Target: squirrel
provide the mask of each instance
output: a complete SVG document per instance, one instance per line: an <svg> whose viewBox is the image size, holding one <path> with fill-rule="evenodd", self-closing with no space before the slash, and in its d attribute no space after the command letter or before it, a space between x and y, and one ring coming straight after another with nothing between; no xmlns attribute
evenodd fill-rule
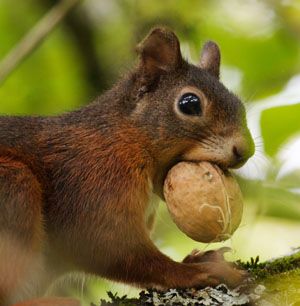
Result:
<svg viewBox="0 0 300 306"><path fill-rule="evenodd" d="M213 286L223 282L233 286L245 278L245 273L224 260L220 250L207 253L193 252L181 262L176 262L159 251L150 238L159 199L163 199L163 183L168 170L179 161L208 161L217 164L224 169L241 167L254 154L254 144L246 122L245 109L239 98L232 93L219 81L220 51L216 43L209 41L204 45L198 66L188 63L181 55L179 40L173 31L165 27L155 27L137 47L139 61L134 68L111 88L91 103L79 109L56 116L0 116L0 305L74 305L71 300L44 298L34 301L44 295L46 289L55 279L68 272L81 271L111 280L149 288L179 288Z"/></svg>

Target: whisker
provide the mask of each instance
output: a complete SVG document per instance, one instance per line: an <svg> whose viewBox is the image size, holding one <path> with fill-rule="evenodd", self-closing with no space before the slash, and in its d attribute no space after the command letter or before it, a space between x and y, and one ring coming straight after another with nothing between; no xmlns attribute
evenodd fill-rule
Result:
<svg viewBox="0 0 300 306"><path fill-rule="evenodd" d="M255 90L250 94L248 94L248 97L246 97L243 99L245 104L248 104L252 99L253 101L253 99L256 95L258 91L257 89ZM254 105L254 103L251 103L251 105Z"/></svg>

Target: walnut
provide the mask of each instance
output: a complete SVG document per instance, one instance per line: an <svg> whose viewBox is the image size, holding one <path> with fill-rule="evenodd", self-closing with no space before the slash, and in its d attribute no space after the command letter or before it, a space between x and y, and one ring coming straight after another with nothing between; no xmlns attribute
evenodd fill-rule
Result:
<svg viewBox="0 0 300 306"><path fill-rule="evenodd" d="M164 183L164 194L169 211L173 220L181 231L193 239L202 242L216 242L225 240L230 238L241 222L243 207L242 195L239 186L234 178L228 171L224 172L216 165L206 162L180 162L170 169Z"/></svg>

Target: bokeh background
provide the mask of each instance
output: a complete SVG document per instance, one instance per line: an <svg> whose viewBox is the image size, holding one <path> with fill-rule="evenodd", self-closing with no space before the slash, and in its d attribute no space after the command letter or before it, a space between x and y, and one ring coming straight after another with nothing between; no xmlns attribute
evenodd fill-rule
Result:
<svg viewBox="0 0 300 306"><path fill-rule="evenodd" d="M241 97L247 107L249 125L256 143L256 155L240 170L236 171L244 194L245 202L244 220L233 238L224 243L205 245L194 242L179 231L170 219L164 204L161 205L153 238L161 250L176 260L180 260L195 247L204 250L226 245L234 248L230 258L246 260L257 255L263 260L289 253L292 248L300 247L300 0L267 1L247 0L206 1L202 0L86 0L81 2L26 60L18 66L8 78L0 84L0 114L37 114L50 115L72 110L88 103L114 83L118 77L130 69L136 62L135 46L154 25L161 24L170 26L180 36L182 52L191 62L198 62L201 47L206 39L216 40L222 51L221 79L227 86ZM59 1L52 0L0 0L0 61L36 23L45 14ZM51 290L65 290L84 301L97 303L101 297L106 297L106 289L134 296L138 291L129 287L78 275L58 282Z"/></svg>

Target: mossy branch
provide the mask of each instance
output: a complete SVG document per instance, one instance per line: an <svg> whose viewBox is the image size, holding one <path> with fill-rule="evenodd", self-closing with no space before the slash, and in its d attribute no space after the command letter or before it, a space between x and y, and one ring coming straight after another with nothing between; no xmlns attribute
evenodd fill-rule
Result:
<svg viewBox="0 0 300 306"><path fill-rule="evenodd" d="M241 266L249 271L251 275L260 280L262 280L270 276L275 275L293 270L300 269L300 250L296 249L292 254L264 262L259 262L259 255L255 259L251 257L250 261L246 262L246 263L239 261L238 262Z"/></svg>
<svg viewBox="0 0 300 306"><path fill-rule="evenodd" d="M170 289L164 292L153 290L142 291L139 298L127 298L127 295L120 297L117 294L107 293L111 301L101 300L100 306L116 305L120 306L159 305L222 305L226 302L226 305L264 305L270 297L269 293L273 291L279 291L275 288L268 288L271 279L279 276L280 279L284 279L284 275L298 270L300 275L300 249L296 249L292 254L272 260L264 262L259 262L259 257L252 258L247 262L237 261L239 265L248 270L253 279L248 285L243 284L239 287L233 290L228 289L225 285L221 285L215 288L207 288L199 290L193 289L180 290ZM276 298L280 306L280 297L276 297L271 294L272 303ZM285 295L290 293L285 291ZM290 290L288 286L286 290ZM97 306L92 304L91 306Z"/></svg>

